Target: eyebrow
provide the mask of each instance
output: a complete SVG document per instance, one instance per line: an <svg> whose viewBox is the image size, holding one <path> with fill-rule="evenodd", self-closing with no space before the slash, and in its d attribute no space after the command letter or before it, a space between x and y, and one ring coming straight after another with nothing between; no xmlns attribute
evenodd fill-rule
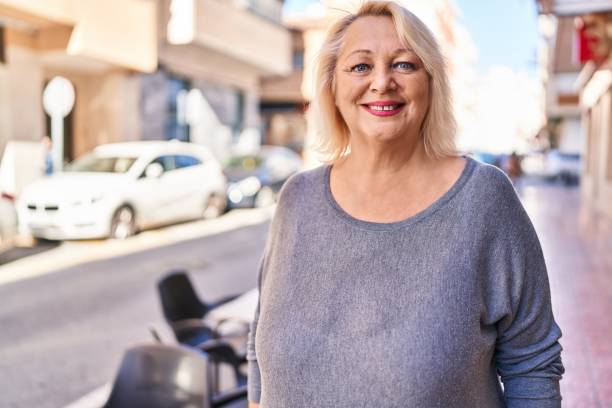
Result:
<svg viewBox="0 0 612 408"><path fill-rule="evenodd" d="M397 49L391 54L395 56L402 53L411 53L415 54L413 50L409 48L399 48L401 49ZM347 55L347 57L357 53L370 54L374 53L370 50L366 49L359 49L353 51Z"/></svg>

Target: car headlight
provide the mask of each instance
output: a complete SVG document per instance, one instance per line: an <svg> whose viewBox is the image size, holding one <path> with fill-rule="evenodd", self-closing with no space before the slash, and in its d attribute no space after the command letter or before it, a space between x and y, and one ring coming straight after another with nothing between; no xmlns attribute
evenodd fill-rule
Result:
<svg viewBox="0 0 612 408"><path fill-rule="evenodd" d="M259 191L261 187L261 183L257 177L252 176L244 179L237 183L237 187L239 188L243 195L247 196L251 196L255 195Z"/></svg>
<svg viewBox="0 0 612 408"><path fill-rule="evenodd" d="M228 191L228 196L229 200L233 203L239 203L244 197L243 193L240 190L236 184L229 186Z"/></svg>

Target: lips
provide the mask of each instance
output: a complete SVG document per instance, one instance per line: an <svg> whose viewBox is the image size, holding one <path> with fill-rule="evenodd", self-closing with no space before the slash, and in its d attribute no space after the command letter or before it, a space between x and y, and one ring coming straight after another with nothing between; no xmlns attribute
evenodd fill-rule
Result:
<svg viewBox="0 0 612 408"><path fill-rule="evenodd" d="M376 116L392 116L397 114L401 111L405 104L400 102L392 101L377 101L375 102L371 102L366 104L362 104L365 110L372 114Z"/></svg>

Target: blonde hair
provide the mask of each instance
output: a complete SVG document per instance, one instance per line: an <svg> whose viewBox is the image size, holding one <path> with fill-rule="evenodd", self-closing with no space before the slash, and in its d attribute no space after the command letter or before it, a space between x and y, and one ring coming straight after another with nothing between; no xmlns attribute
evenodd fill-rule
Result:
<svg viewBox="0 0 612 408"><path fill-rule="evenodd" d="M319 55L315 75L315 92L311 107L318 126L318 140L315 148L325 156L325 161L334 162L349 152L349 135L348 128L335 103L335 72L339 54L344 42L345 36L349 26L360 17L371 16L383 16L391 18L400 39L406 46L412 49L421 60L429 76L430 98L429 107L422 123L421 134L426 152L430 157L441 158L456 155L455 139L456 123L453 111L450 87L446 71L446 63L434 36L424 23L408 10L391 1L365 1L355 14L349 14L333 24L329 29Z"/></svg>

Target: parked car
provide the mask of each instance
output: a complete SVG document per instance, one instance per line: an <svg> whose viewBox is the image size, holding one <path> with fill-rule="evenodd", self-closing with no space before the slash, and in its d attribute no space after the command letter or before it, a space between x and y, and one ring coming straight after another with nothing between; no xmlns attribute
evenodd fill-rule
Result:
<svg viewBox="0 0 612 408"><path fill-rule="evenodd" d="M561 180L565 185L574 185L579 183L581 168L580 155L576 153L567 153L556 150L551 150L545 153L543 152L534 152L524 157L522 161L522 167L526 175L536 176L551 181Z"/></svg>
<svg viewBox="0 0 612 408"><path fill-rule="evenodd" d="M17 213L11 196L4 193L0 195L0 252L11 247L17 232Z"/></svg>
<svg viewBox="0 0 612 408"><path fill-rule="evenodd" d="M483 151L476 151L469 154L469 155L480 162L493 165L499 168L503 168L503 164L506 159L506 155L504 154L487 152Z"/></svg>
<svg viewBox="0 0 612 408"><path fill-rule="evenodd" d="M581 168L580 154L574 153L561 152L557 150L551 150L547 156L547 165L549 177L556 180L560 180L566 185L575 185L579 183Z"/></svg>
<svg viewBox="0 0 612 408"><path fill-rule="evenodd" d="M44 178L25 187L17 204L21 230L36 237L56 240L71 239L84 239L108 237L121 239L128 237L140 230L152 227L200 217L209 218L217 216L225 210L226 204L225 195L226 181L219 163L205 147L178 141L144 141L102 145L66 167L65 171Z"/></svg>
<svg viewBox="0 0 612 408"><path fill-rule="evenodd" d="M299 171L302 166L302 160L298 154L287 148L279 146L262 146L256 154L245 154L232 156L224 167L224 171L228 179L227 199L229 208L248 207L260 207L272 204L275 200L277 194L286 180L293 174Z"/></svg>

